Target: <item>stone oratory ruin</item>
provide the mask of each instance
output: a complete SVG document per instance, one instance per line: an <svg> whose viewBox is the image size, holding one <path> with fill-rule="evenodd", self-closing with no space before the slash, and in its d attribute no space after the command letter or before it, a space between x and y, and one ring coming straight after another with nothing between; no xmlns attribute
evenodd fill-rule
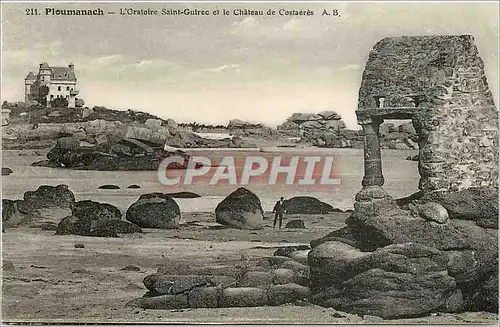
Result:
<svg viewBox="0 0 500 327"><path fill-rule="evenodd" d="M419 187L423 192L442 191L456 191L471 187L497 186L498 172L498 156L497 147L498 115L486 79L483 62L480 58L472 36L461 35L459 36L431 36L386 38L377 43L371 52L363 74L356 113L365 135L365 173L362 184L364 189L358 196L376 197L381 194L380 186L384 184L381 163L378 129L384 119L411 119L419 136L419 171L421 176Z"/></svg>

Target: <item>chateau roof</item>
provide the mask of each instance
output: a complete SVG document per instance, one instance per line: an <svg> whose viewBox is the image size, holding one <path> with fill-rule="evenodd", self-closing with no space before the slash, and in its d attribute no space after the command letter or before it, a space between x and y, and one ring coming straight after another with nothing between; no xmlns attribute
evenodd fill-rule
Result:
<svg viewBox="0 0 500 327"><path fill-rule="evenodd" d="M27 76L26 76L25 80L36 80L36 78L33 72L31 70Z"/></svg>
<svg viewBox="0 0 500 327"><path fill-rule="evenodd" d="M76 81L76 76L74 72L74 70L69 67L50 67L51 71L51 80L57 80L72 81Z"/></svg>

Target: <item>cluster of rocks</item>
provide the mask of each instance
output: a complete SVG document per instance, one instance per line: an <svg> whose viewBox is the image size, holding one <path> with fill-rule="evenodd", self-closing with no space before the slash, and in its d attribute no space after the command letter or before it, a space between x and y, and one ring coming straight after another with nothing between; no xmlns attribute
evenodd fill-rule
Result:
<svg viewBox="0 0 500 327"><path fill-rule="evenodd" d="M47 227L49 229L55 229L57 235L64 235L69 234L87 236L116 237L120 234L142 232L141 228L170 229L180 228L181 212L175 198L199 198L199 195L191 192L151 193L141 195L137 201L130 205L124 216L118 208L110 204L86 200L76 202L74 195L66 185L51 186L42 185L35 191L25 192L23 200L2 200L4 226L13 227L24 225L41 226L35 223L42 220L39 209L50 208L64 208L71 209L71 215L62 219L57 226ZM249 190L244 188L237 188L215 207L216 222L229 228L248 229L262 229L264 225L264 212L259 197ZM285 205L289 214L320 214L333 212L339 210L313 197L299 196L286 200ZM288 222L285 228L305 228L304 220L296 219Z"/></svg>
<svg viewBox="0 0 500 327"><path fill-rule="evenodd" d="M217 223L224 225L228 227L244 229L259 229L263 228L264 222L264 212L259 198L252 192L245 188L239 188L227 196L223 201L219 203L215 210ZM334 209L332 206L313 197L307 196L296 196L284 201L284 203L287 214L325 214L338 211L338 209ZM285 228L305 228L303 220L299 220L289 221Z"/></svg>
<svg viewBox="0 0 500 327"><path fill-rule="evenodd" d="M323 111L317 114L307 113L295 113L282 124L277 127L277 129L291 136L300 137L302 141L310 142L314 145L324 147L353 147L358 148L362 147L362 135L357 131L346 129L346 125L339 114L333 111Z"/></svg>
<svg viewBox="0 0 500 327"><path fill-rule="evenodd" d="M316 146L330 148L363 148L363 131L347 129L345 124L340 115L333 111L323 111L317 114L307 113L295 113L282 124L277 127L278 130L288 135L298 137L302 140ZM397 126L393 123L382 123L379 128L380 144L381 148L394 149L418 149L418 136L411 122L407 122Z"/></svg>
<svg viewBox="0 0 500 327"><path fill-rule="evenodd" d="M62 219L57 226L56 235L74 235L104 237L118 237L118 234L140 233L143 231L137 225L121 220L122 214L119 209L112 205L88 200L75 202L71 207L72 215Z"/></svg>
<svg viewBox="0 0 500 327"><path fill-rule="evenodd" d="M394 201L389 198L382 198L370 201L358 197L354 212L346 220L347 226L310 243L313 248L308 257L311 273L311 301L317 304L356 314L376 315L387 319L424 316L434 312L485 311L498 312L498 191L493 189L472 188L456 192L438 192L415 195L405 200Z"/></svg>
<svg viewBox="0 0 500 327"><path fill-rule="evenodd" d="M89 146L98 146L102 144L112 144L124 139L134 139L153 144L157 147L190 148L197 148L201 147L212 148L226 147L232 148L245 146L245 141L240 138L226 138L218 140L204 138L180 126L172 119L162 119L146 113L129 110L125 111L112 110L104 107L96 107L92 108L30 108L21 116L14 119L14 123L5 128L3 132L5 138L4 147L10 149L33 148L43 148L53 146L55 141L60 138L70 136Z"/></svg>
<svg viewBox="0 0 500 327"><path fill-rule="evenodd" d="M47 154L47 160L39 161L32 164L33 166L54 167L62 167L74 169L89 170L114 171L120 171L157 170L162 161L169 156L180 156L184 158L184 163L170 163L168 169L186 169L190 156L180 150L168 151L153 143L126 138L112 143L105 143L95 146L83 146L79 140L73 137L65 137L57 140L56 144Z"/></svg>
<svg viewBox="0 0 500 327"><path fill-rule="evenodd" d="M127 303L128 306L150 309L214 308L223 307L239 307L276 306L288 303L295 303L305 301L310 294L308 284L309 268L305 263L305 255L301 256L302 262L293 259L291 254L296 252L292 250L285 256L276 255L251 260L242 265L235 265L234 269L217 271L213 274L181 275L168 275L169 269L158 268L157 273L145 277L143 282L148 291L142 298L135 299Z"/></svg>
<svg viewBox="0 0 500 327"><path fill-rule="evenodd" d="M2 199L2 221L4 227L17 227L21 226L40 227L43 229L56 230L56 235L73 235L107 237L118 237L118 234L135 233L139 233L143 231L137 226L129 222L121 220L122 214L120 210L113 205L87 200L76 202L73 192L65 185L50 186L48 185L42 185L36 191L26 191L22 200L16 200ZM52 222L46 222L40 212L43 209L67 209L71 210L71 215L64 218L56 225Z"/></svg>
<svg viewBox="0 0 500 327"><path fill-rule="evenodd" d="M414 128L412 123L408 122L396 126L392 123L382 123L379 127L379 133L380 147L382 148L403 150L412 149L418 149L418 135Z"/></svg>

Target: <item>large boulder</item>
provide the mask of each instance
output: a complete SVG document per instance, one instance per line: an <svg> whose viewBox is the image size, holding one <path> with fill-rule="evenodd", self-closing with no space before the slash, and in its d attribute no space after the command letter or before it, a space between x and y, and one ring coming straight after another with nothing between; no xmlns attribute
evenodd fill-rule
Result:
<svg viewBox="0 0 500 327"><path fill-rule="evenodd" d="M318 246L309 253L309 263L311 267L311 284L313 295L310 299L313 303L362 316L367 315L377 316L387 319L405 318L425 316L432 312L438 311L445 306L449 297L455 295L456 284L454 279L447 274L447 257L442 251L420 244L413 243L397 244L388 246L369 253L364 253L343 243L327 242Z"/></svg>
<svg viewBox="0 0 500 327"><path fill-rule="evenodd" d="M56 186L42 185L35 191L28 191L24 193L24 200L27 204L29 206L34 209L47 208L68 208L72 206L75 201L75 197L73 193L69 189L67 185L58 185Z"/></svg>
<svg viewBox="0 0 500 327"><path fill-rule="evenodd" d="M40 213L36 210L27 205L24 200L16 200L2 199L2 204L1 208L2 212L2 227L18 227L22 225L29 225L36 218L40 218Z"/></svg>
<svg viewBox="0 0 500 327"><path fill-rule="evenodd" d="M349 228L349 232L357 242L356 245L360 247L362 250L369 251L392 244L412 242L418 243L437 248L441 250L460 249L466 249L468 245L464 235L453 226L449 224L438 224L414 215L409 211L402 210L394 203L389 201L385 202L376 203L369 201L355 203L356 210L346 219L346 223Z"/></svg>
<svg viewBox="0 0 500 327"><path fill-rule="evenodd" d="M74 235L89 236L91 232L92 228L92 221L89 219L80 218L75 216L69 216L62 219L58 224L55 235Z"/></svg>
<svg viewBox="0 0 500 327"><path fill-rule="evenodd" d="M71 209L72 211L72 215L81 218L92 221L120 220L122 216L121 211L116 207L110 204L106 203L100 203L95 201L89 200L82 200L84 201L79 201L72 205Z"/></svg>
<svg viewBox="0 0 500 327"><path fill-rule="evenodd" d="M499 213L498 205L499 203L499 198L498 189L494 188L476 187L478 188L468 188L460 191L452 192L435 192L427 193L419 200L422 202L436 202L442 205L448 212L450 219L459 219L472 220L476 221L482 219L498 221Z"/></svg>
<svg viewBox="0 0 500 327"><path fill-rule="evenodd" d="M291 220L286 224L285 228L291 228L302 229L306 229L306 227L304 221L301 219L293 219L295 220Z"/></svg>
<svg viewBox="0 0 500 327"><path fill-rule="evenodd" d="M244 188L239 188L230 194L221 202L217 206L215 210L216 217L216 221L220 224L235 228L246 229L261 229L263 226L263 209L259 198L252 192Z"/></svg>
<svg viewBox="0 0 500 327"><path fill-rule="evenodd" d="M101 220L96 224L92 228L88 236L103 237L118 237L119 234L123 234L142 233L142 229L136 225L125 221L119 220Z"/></svg>
<svg viewBox="0 0 500 327"><path fill-rule="evenodd" d="M334 208L330 205L317 199L317 198L309 196L298 196L285 200L285 209L288 214L324 214L329 213L334 211Z"/></svg>
<svg viewBox="0 0 500 327"><path fill-rule="evenodd" d="M143 232L138 226L121 220L122 214L120 210L111 204L97 202L89 200L85 200L77 202L71 206L72 215L64 218L59 222L56 231L56 235L77 235L86 236L109 237L118 237L118 234L137 233Z"/></svg>
<svg viewBox="0 0 500 327"><path fill-rule="evenodd" d="M179 206L171 197L165 194L157 193L151 193L142 195L141 195L139 199L129 207L126 213L126 219L142 228L148 228L169 229L178 228L181 215Z"/></svg>

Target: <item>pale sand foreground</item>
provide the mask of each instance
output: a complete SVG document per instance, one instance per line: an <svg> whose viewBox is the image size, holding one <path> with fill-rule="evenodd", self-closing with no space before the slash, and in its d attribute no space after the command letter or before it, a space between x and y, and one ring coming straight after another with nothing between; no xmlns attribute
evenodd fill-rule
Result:
<svg viewBox="0 0 500 327"><path fill-rule="evenodd" d="M182 267L214 267L237 265L249 259L272 254L277 246L287 244L306 244L311 240L343 225L346 214L314 215L303 217L308 230L286 230L278 231L268 227L260 231L244 231L232 229L216 229L212 213L194 213L183 216L187 224L178 230L147 230L143 235L126 235L121 238L99 238L75 236L55 236L53 231L43 231L37 228L25 228L9 229L3 235L3 259L13 262L14 270L5 270L3 276L2 317L5 322L39 322L66 323L79 322L98 323L121 322L144 323L152 322L217 323L374 323L389 323L359 317L312 305L298 306L286 305L275 307L203 309L163 310L145 310L126 307L125 303L144 294L146 290L142 283L144 276L156 272L157 265L170 265L182 273ZM439 324L480 323L493 324L497 322L497 315L483 313L464 313L459 315L439 314L424 318L390 321L390 323L414 323ZM56 221L66 213L60 212L43 212L48 220ZM140 271L124 271L120 269L128 265L140 266ZM75 248L75 243L85 243L85 249Z"/></svg>

